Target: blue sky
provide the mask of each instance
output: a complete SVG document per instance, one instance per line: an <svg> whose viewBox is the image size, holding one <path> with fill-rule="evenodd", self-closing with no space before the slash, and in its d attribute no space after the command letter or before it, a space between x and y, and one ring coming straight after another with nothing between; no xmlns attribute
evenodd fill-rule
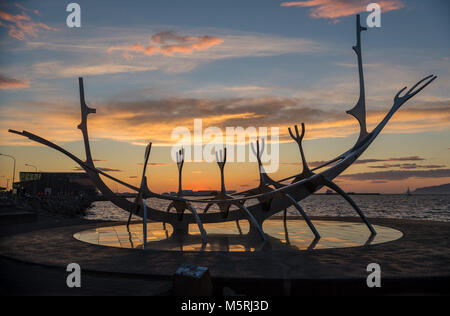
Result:
<svg viewBox="0 0 450 316"><path fill-rule="evenodd" d="M355 14L369 1L333 1L323 0L299 1L289 6L282 6L282 1L191 1L130 1L126 5L121 1L78 1L81 7L82 28L68 28L65 24L67 3L59 1L3 1L0 8L0 153L15 154L22 171L25 163L37 164L42 170L55 171L73 170L73 163L47 150L7 133L7 128L26 129L58 142L82 155L80 136L76 128L79 118L77 77L84 76L88 102L99 110L91 124L94 152L104 167L119 169L115 175L126 180L138 175L142 146L138 145L150 139L161 145L170 144L170 130L179 125L191 125L195 117L222 127L230 126L279 126L283 142L288 141L286 127L305 121L307 128L305 145L310 162L329 159L348 148L356 139L357 125L345 112L354 105L358 97L356 58L351 48L355 43ZM409 185L413 187L445 183L449 181L450 98L449 51L449 1L382 0L378 2L382 7L381 28L372 28L362 34L369 123L372 127L390 107L395 93L405 85L410 86L428 74L437 74L439 79L404 107L393 120L386 131L363 158L379 158L387 161L355 166L347 172L355 177L341 179L343 187L368 191L401 192ZM169 158L167 145L154 150L152 157L160 166L152 168L155 175L176 172ZM283 143L281 161L287 162L276 175L282 176L298 171L298 166L287 164L299 161L293 144ZM399 169L405 172L403 179L384 178L375 182L359 180L357 174ZM238 189L243 180L241 166L230 170L231 183ZM9 160L0 160L0 187L9 177ZM422 177L415 170L440 170L440 176ZM155 179L155 184L163 190L175 189L175 184ZM187 185L198 183L198 172L186 177ZM217 182L204 182L199 188L215 188ZM237 107L244 113L253 113L251 118L241 119ZM386 162L391 158L406 158L400 163ZM173 52L164 49L167 43L179 49ZM364 23L368 12L360 12ZM160 42L151 40L159 34ZM175 114L177 107L185 112ZM423 160L407 159L417 156Z"/></svg>

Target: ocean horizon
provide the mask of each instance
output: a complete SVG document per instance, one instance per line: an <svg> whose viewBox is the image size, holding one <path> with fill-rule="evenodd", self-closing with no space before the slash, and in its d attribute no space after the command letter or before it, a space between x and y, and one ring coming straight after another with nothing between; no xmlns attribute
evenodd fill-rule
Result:
<svg viewBox="0 0 450 316"><path fill-rule="evenodd" d="M444 194L419 194L415 195L397 194L382 194L372 195L357 194L351 196L369 218L387 218L438 221L450 222L450 195ZM341 196L333 194L319 194L310 196L300 202L306 213L310 216L331 216L346 217L350 216L359 217L355 211ZM92 204L92 207L87 210L85 218L91 220L120 221L127 221L129 214L117 207L108 201L97 201ZM157 199L147 199L147 205L163 210L167 209L168 203L169 202ZM288 209L288 216L299 216L298 212L293 206ZM210 212L217 212L218 208L215 204L210 210ZM202 210L201 204L195 205L200 213ZM141 218L133 215L133 220L138 220ZM254 204L250 202L248 205Z"/></svg>

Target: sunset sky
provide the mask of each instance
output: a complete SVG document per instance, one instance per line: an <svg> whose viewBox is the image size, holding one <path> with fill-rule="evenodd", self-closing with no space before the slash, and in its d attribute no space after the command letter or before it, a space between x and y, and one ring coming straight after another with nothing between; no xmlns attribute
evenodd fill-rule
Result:
<svg viewBox="0 0 450 316"><path fill-rule="evenodd" d="M360 13L364 25L368 14L365 9L370 0L314 0L289 2L266 0L228 0L77 1L81 7L81 28L68 28L66 6L70 1L0 1L0 152L17 158L16 180L20 171L34 171L27 164L35 165L40 171L78 171L78 166L60 153L7 132L8 128L28 131L53 141L84 159L84 152L81 134L77 127L80 122L78 77L83 76L87 101L98 113L88 117L91 147L97 166L134 185L138 184L146 142L152 141L153 145L148 172L150 188L157 192L177 190L177 167L170 157L172 129L182 126L192 129L194 119L202 119L204 127L280 127L280 169L272 177L276 179L298 173L301 169L297 145L290 140L286 127L303 122L307 125L304 146L307 159L312 166L335 157L348 149L355 143L359 129L357 121L344 112L355 105L359 96L356 56L351 48L355 43L355 14ZM402 107L379 137L357 162L336 180L347 191L396 193L419 187L450 183L450 1L379 0L382 11L380 28L371 28L362 34L363 60L365 67L367 118L370 131L391 107L395 94L405 86L410 87L426 75L434 74L439 77L421 93ZM220 185L219 170L215 163L192 162L184 164L184 189L217 189ZM258 184L258 167L252 162L226 164L226 188L240 190ZM0 155L0 187L12 178L12 160Z"/></svg>

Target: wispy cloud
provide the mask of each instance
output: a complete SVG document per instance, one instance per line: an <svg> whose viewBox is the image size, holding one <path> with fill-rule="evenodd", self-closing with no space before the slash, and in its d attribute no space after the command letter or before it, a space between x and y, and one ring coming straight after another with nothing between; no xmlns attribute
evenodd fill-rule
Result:
<svg viewBox="0 0 450 316"><path fill-rule="evenodd" d="M96 168L104 172L123 172L123 170L112 168L98 167ZM84 171L84 169L80 167L74 167L73 170L76 171Z"/></svg>
<svg viewBox="0 0 450 316"><path fill-rule="evenodd" d="M141 29L105 28L100 27L87 37L80 37L69 35L68 31L64 29L53 36L47 36L41 40L28 41L24 50L43 51L54 51L59 54L68 53L70 58L64 55L53 61L37 62L30 66L38 76L51 78L93 74L97 75L154 70L172 74L189 72L199 66L223 59L251 57L262 57L296 53L310 53L322 51L326 45L314 40L302 38L293 38L255 33L247 33L218 29L210 30L211 34L198 36L182 35L174 31L157 32L149 38L149 32ZM201 30L184 30L189 34L198 34ZM79 59L72 55L78 52L84 57Z"/></svg>
<svg viewBox="0 0 450 316"><path fill-rule="evenodd" d="M129 60L133 59L133 53L138 53L151 56L159 54L167 56L172 56L176 53L181 54L191 54L196 51L202 51L223 43L223 39L218 37L205 35L201 36L184 36L172 31L165 31L152 35L149 45L137 43L127 46L118 46L110 47L108 50L109 54L114 51L122 51L125 58Z"/></svg>
<svg viewBox="0 0 450 316"><path fill-rule="evenodd" d="M117 53L122 57L122 61L131 64L150 64L167 73L177 73L188 72L200 65L223 59L248 57L252 56L257 57L274 56L291 53L306 53L317 52L323 49L324 44L309 39L299 38L290 38L261 34L231 34L199 36L182 36L174 32L160 32L151 37L149 45L143 44L145 35L135 35L136 39L124 38L119 45L109 46L105 49L111 57L115 57ZM217 32L224 33L222 30Z"/></svg>
<svg viewBox="0 0 450 316"><path fill-rule="evenodd" d="M30 84L28 80L19 80L5 76L0 74L0 89L6 90L21 89L27 88L31 85Z"/></svg>
<svg viewBox="0 0 450 316"><path fill-rule="evenodd" d="M304 7L311 8L309 11L309 15L313 18L320 18L333 19L335 22L339 18L356 14L365 11L368 4L374 1L370 0L307 0L305 1L300 1L282 2L280 6L287 7ZM377 2L380 6L383 13L403 8L404 4L399 0L378 0Z"/></svg>
<svg viewBox="0 0 450 316"><path fill-rule="evenodd" d="M370 181L379 180L402 180L410 178L446 178L450 177L450 169L431 169L427 170L395 170L375 172L365 172L352 174L348 174L339 176L339 178L354 180Z"/></svg>
<svg viewBox="0 0 450 316"><path fill-rule="evenodd" d="M148 166L160 167L161 166L166 166L169 164L165 163L151 162L147 163ZM142 166L145 164L143 163L137 163L137 165Z"/></svg>
<svg viewBox="0 0 450 316"><path fill-rule="evenodd" d="M24 41L28 38L37 38L39 32L44 31L57 31L57 29L49 26L41 22L34 22L32 18L24 12L30 10L25 8L24 6L18 3L15 3L15 7L20 9L21 13L17 14L13 14L0 9L0 26L8 29L8 34L12 37L16 39ZM33 10L35 14L39 15L39 11Z"/></svg>
<svg viewBox="0 0 450 316"><path fill-rule="evenodd" d="M393 168L406 169L434 169L447 167L444 165L421 165L414 163L407 163L405 164L386 164L380 165L368 166L369 168L380 169L389 169Z"/></svg>
<svg viewBox="0 0 450 316"><path fill-rule="evenodd" d="M374 163L387 162L402 162L419 161L423 161L426 159L418 156L409 156L407 157L403 157L385 158L383 159L377 158L359 159L353 163L356 165L362 165ZM312 161L307 164L311 167L316 167L321 165L327 162L328 161ZM435 166L428 166L428 168L432 168ZM291 164L291 163L285 163L286 165ZM295 164L299 164L297 163L292 163L294 165ZM370 166L368 167L372 167L374 166Z"/></svg>
<svg viewBox="0 0 450 316"><path fill-rule="evenodd" d="M43 76L50 78L70 78L84 76L91 76L122 73L131 73L149 71L158 69L154 66L134 65L128 65L109 63L105 63L90 65L84 65L84 64L69 66L61 62L54 61L56 62L40 62L33 65L33 70L36 75Z"/></svg>
<svg viewBox="0 0 450 316"><path fill-rule="evenodd" d="M123 170L111 168L99 167L97 168L100 170L106 172L123 172Z"/></svg>

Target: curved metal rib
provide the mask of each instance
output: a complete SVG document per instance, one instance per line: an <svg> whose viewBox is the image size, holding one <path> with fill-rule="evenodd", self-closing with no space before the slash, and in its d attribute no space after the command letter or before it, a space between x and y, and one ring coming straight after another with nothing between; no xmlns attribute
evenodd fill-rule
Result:
<svg viewBox="0 0 450 316"><path fill-rule="evenodd" d="M143 210L143 248L145 249L147 245L147 234L148 230L147 219L147 206L141 195L139 195L137 199L138 203L140 203L141 206Z"/></svg>
<svg viewBox="0 0 450 316"><path fill-rule="evenodd" d="M243 203L239 203L239 205L247 214L250 219L251 223L256 227L262 237L264 241L267 241L267 238L261 226L257 221L253 215Z"/></svg>
<svg viewBox="0 0 450 316"><path fill-rule="evenodd" d="M284 208L283 223L285 235L286 244L289 245L290 245L289 234L287 224L287 207L285 210Z"/></svg>
<svg viewBox="0 0 450 316"><path fill-rule="evenodd" d="M239 211L236 215L236 221L235 219L236 226L240 235L243 235L242 230L239 223Z"/></svg>
<svg viewBox="0 0 450 316"><path fill-rule="evenodd" d="M137 197L136 195L135 203L137 207L135 213L137 214L142 206L143 205L145 205L145 202L144 202L142 197L143 191L146 186L146 171L149 158L151 150L152 143L150 142L147 146L145 151L144 160L144 164L141 178L141 182L139 191ZM132 212L130 212L127 224L127 228L130 224L132 216Z"/></svg>
<svg viewBox="0 0 450 316"><path fill-rule="evenodd" d="M323 176L322 178L323 184L333 190L337 193L341 195L344 199L348 201L351 206L356 210L359 215L371 232L371 233L375 235L376 233L375 229L373 227L368 219L367 219L362 211L348 194L347 194L337 185L332 181Z"/></svg>
<svg viewBox="0 0 450 316"><path fill-rule="evenodd" d="M204 230L202 222L195 208L192 203L188 203L187 206L192 213L193 213L195 217L200 231L202 236L203 244L206 244L207 242L207 236L205 230Z"/></svg>
<svg viewBox="0 0 450 316"><path fill-rule="evenodd" d="M134 209L134 204L126 199L118 196L110 189L104 183L99 176L100 174L113 180L135 191L139 191L139 189L131 185L113 177L108 174L89 165L74 155L57 145L34 134L30 133L26 131L20 132L10 129L9 132L23 136L29 138L29 139L54 149L62 153L80 165L84 169L98 189L106 196L112 197L111 201L117 206L124 209L128 211Z"/></svg>
<svg viewBox="0 0 450 316"><path fill-rule="evenodd" d="M172 201L168 206L166 210L166 213L169 214L171 209L174 208L174 202ZM167 216L165 221L161 222L163 223L163 227L165 231L166 229L166 223L168 219L168 216Z"/></svg>
<svg viewBox="0 0 450 316"><path fill-rule="evenodd" d="M313 233L315 237L316 238L320 238L320 235L313 224L310 220L306 213L300 205L290 194L284 193L283 195L291 202L294 207L298 210L305 220L307 224Z"/></svg>

